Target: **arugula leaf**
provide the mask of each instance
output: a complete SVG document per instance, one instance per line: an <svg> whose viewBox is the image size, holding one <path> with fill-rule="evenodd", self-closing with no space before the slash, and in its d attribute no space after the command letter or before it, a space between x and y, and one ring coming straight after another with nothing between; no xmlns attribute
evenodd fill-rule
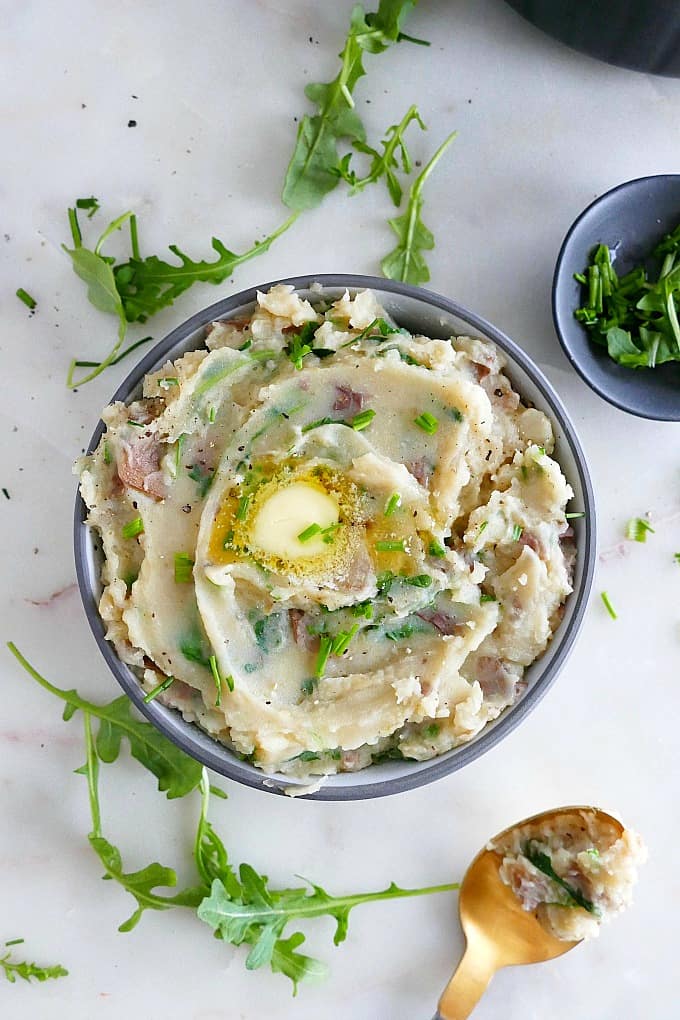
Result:
<svg viewBox="0 0 680 1020"><path fill-rule="evenodd" d="M111 261L100 254L101 245L113 229L118 229L133 214L128 212L113 222L102 235L93 250L83 247L76 209L72 207L69 211L74 247L70 249L65 245L61 246L71 259L74 272L87 284L87 298L93 306L102 311L116 316L119 320L118 337L111 350L101 363L89 373L78 380L73 379L76 366L76 358L72 359L67 376L67 387L74 388L81 386L95 378L116 359L127 333L127 321L122 301L117 289Z"/></svg>
<svg viewBox="0 0 680 1020"><path fill-rule="evenodd" d="M353 7L350 22L350 29L340 56L341 66L338 76L328 83L310 83L305 90L306 95L318 108L318 114L304 116L299 125L296 143L285 177L282 198L285 205L298 212L316 207L328 193L336 187L340 181L338 143L343 140L361 144L365 142L365 128L354 106L353 92L358 82L366 73L363 64L363 53L379 54L399 40L403 22L414 5L414 0L380 0L378 11L367 15L360 3Z"/></svg>
<svg viewBox="0 0 680 1020"><path fill-rule="evenodd" d="M200 887L185 890L173 896L164 896L153 891L159 887L174 888L178 882L176 872L155 862L136 872L124 873L121 855L118 849L102 835L98 785L99 769L99 756L92 733L89 712L84 711L86 758L85 766L80 770L87 777L92 821L92 830L88 837L91 846L105 868L105 878L113 879L130 893L137 902L137 908L129 918L119 926L119 932L128 932L135 927L146 909L165 910L175 906L197 907L204 896L204 889Z"/></svg>
<svg viewBox="0 0 680 1020"><path fill-rule="evenodd" d="M10 952L0 958L0 967L4 973L5 978L11 983L15 983L18 977L28 982L32 980L43 982L47 980L60 978L68 975L68 971L60 965L41 966L35 963L23 961L12 961Z"/></svg>
<svg viewBox="0 0 680 1020"><path fill-rule="evenodd" d="M274 949L280 946L281 937L288 924L321 916L333 917L337 924L333 942L337 945L346 938L350 911L357 905L380 900L409 897L456 889L458 885L449 885L410 890L402 889L393 883L383 891L335 897L330 895L320 886L310 882L307 887L273 890L268 887L267 880L246 863L239 870L241 889L237 897L230 893L220 879L213 880L210 894L201 904L197 911L198 917L206 923L224 940L238 945L246 942L252 947L245 965L251 970L269 964L273 966Z"/></svg>
<svg viewBox="0 0 680 1020"><path fill-rule="evenodd" d="M553 869L550 856L542 851L530 841L522 850L523 855L540 871L547 876L565 892L574 905L578 906L599 917L599 912L595 906L579 889L563 880Z"/></svg>
<svg viewBox="0 0 680 1020"><path fill-rule="evenodd" d="M401 216L388 220L389 224L398 238L397 246L382 260L381 267L383 273L386 277L417 285L430 281L430 273L422 251L434 249L435 244L433 234L424 224L421 217L423 204L422 189L430 174L445 151L457 135L455 130L442 143L410 187L406 211Z"/></svg>
<svg viewBox="0 0 680 1020"><path fill-rule="evenodd" d="M125 695L107 705L99 706L81 697L75 689L63 690L53 685L38 673L11 641L7 647L23 667L43 688L66 703L64 718L67 722L79 709L101 720L97 741L97 752L100 758L107 763L114 762L119 755L122 738L127 738L132 756L158 779L158 790L166 793L169 800L184 796L197 787L201 777L201 766L164 737L154 726L131 715L131 703Z"/></svg>
<svg viewBox="0 0 680 1020"><path fill-rule="evenodd" d="M232 275L237 267L266 251L296 220L298 214L294 214L263 240L257 241L242 254L235 253L216 237L211 238L211 246L218 256L212 261L203 260L195 261L176 245L170 245L169 249L180 261L179 265L168 262L154 255L142 259L134 255L127 261L114 266L113 271L116 287L122 302L127 322L143 322L163 308L168 306L195 283L200 281L219 284Z"/></svg>
<svg viewBox="0 0 680 1020"><path fill-rule="evenodd" d="M389 193L395 206L400 207L403 195L402 187L395 171L400 169L405 175L412 172L412 163L404 138L404 134L408 126L414 121L425 131L426 127L416 107L412 105L399 124L394 124L389 127L381 143L383 150L382 154L363 141L354 141L354 147L358 152L372 157L368 173L360 179L350 165L352 153L348 153L340 162L335 172L352 187L352 195L360 192L368 185L384 178Z"/></svg>

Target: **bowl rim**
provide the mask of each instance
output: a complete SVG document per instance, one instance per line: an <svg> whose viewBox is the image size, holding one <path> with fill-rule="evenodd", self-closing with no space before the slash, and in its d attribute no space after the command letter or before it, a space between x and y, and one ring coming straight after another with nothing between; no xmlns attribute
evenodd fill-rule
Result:
<svg viewBox="0 0 680 1020"><path fill-rule="evenodd" d="M652 181L663 181L676 180L680 188L680 174L653 174L625 181L599 195L582 210L572 223L563 240L556 261L551 290L551 303L553 323L561 346L567 358L578 374L591 389L607 402L625 412L644 419L656 421L680 421L680 402L677 417L670 417L666 414L657 414L652 410L641 410L639 406L613 394L591 377L578 358L573 352L571 345L565 338L566 330L563 330L562 317L558 308L558 293L563 285L563 263L566 258L571 240L584 219L597 207L617 193L645 185Z"/></svg>
<svg viewBox="0 0 680 1020"><path fill-rule="evenodd" d="M214 320L228 318L230 312L256 300L256 293L284 283L298 290L317 284L324 289L368 289L418 300L457 318L489 338L520 367L540 392L571 451L583 496L582 576L579 587L569 597L574 599L573 610L546 669L517 703L471 741L420 765L424 767L382 780L355 785L326 785L304 795L305 800L344 801L369 799L403 792L434 782L472 762L501 741L537 706L562 670L582 625L595 572L596 548L595 498L585 455L574 426L559 396L538 366L514 341L486 320L441 294L403 283L372 276L352 274L307 274L300 276L279 278L225 297L190 316L147 352L125 377L108 403L128 398L130 392L165 355L191 333ZM74 549L77 581L86 616L97 645L116 680L138 710L171 741L196 760L224 776L250 787L281 795L290 787L303 787L295 778L240 771L241 763L226 746L211 738L211 747L199 746L190 732L197 724L186 722L178 711L143 700L143 693L130 668L120 661L111 643L106 640L95 594L89 583L88 552L95 539L86 524L87 508L77 486L74 516ZM100 419L87 446L87 455L95 449L106 426Z"/></svg>

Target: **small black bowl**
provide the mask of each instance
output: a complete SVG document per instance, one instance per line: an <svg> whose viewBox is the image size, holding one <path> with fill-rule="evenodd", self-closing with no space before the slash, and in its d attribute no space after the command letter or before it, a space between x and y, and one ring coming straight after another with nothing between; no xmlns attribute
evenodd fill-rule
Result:
<svg viewBox="0 0 680 1020"><path fill-rule="evenodd" d="M616 251L615 267L620 276L636 265L645 264L657 243L680 223L680 175L657 175L625 182L601 196L582 212L566 235L557 260L552 289L552 304L555 327L564 351L576 370L591 388L606 400L623 410L644 418L666 421L680 421L680 362L661 365L653 369L635 369L621 366L611 359L605 350L590 339L585 328L574 318L574 312L582 303L582 287L574 278L574 273L583 272L593 248L602 242Z"/></svg>

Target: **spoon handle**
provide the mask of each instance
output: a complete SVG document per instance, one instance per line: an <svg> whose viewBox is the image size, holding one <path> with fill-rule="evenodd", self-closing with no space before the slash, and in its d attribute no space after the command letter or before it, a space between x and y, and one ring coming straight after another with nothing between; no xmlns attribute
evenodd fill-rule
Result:
<svg viewBox="0 0 680 1020"><path fill-rule="evenodd" d="M480 945L474 952L469 944L456 971L442 994L438 1006L438 1014L435 1020L467 1020L486 989L491 978L497 968L493 959L482 951Z"/></svg>

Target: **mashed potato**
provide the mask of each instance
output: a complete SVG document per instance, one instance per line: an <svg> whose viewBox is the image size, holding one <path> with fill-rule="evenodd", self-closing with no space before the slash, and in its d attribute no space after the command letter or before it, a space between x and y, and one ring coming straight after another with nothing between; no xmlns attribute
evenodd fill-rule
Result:
<svg viewBox="0 0 680 1020"><path fill-rule="evenodd" d="M369 290L315 307L282 284L259 296L250 318L211 325L204 350L193 351L145 378L143 399L104 410L105 433L96 451L80 463L81 490L104 551L100 614L120 658L136 670L146 693L173 677L158 698L264 770L304 777L358 769L384 757L427 760L469 740L523 694L523 670L547 648L570 588L574 552L564 508L573 493L554 459L552 425L540 411L525 407L503 372L504 358L494 346L477 338L457 337L447 341L412 335L392 323Z"/></svg>
<svg viewBox="0 0 680 1020"><path fill-rule="evenodd" d="M534 911L544 928L560 940L575 941L596 937L602 923L623 910L630 904L638 866L645 861L647 854L641 839L633 830L621 829L593 811L581 810L572 814L558 814L551 822L535 821L516 827L491 844L490 848L503 855L500 871L501 880L512 888L526 911Z"/></svg>

